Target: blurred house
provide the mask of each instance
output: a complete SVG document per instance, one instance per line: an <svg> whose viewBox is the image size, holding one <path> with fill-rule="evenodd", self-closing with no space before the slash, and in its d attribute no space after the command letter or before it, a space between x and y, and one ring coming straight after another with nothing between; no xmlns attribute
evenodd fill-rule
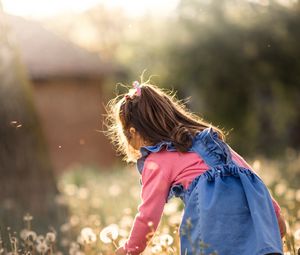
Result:
<svg viewBox="0 0 300 255"><path fill-rule="evenodd" d="M10 26L16 36L22 59L27 69L28 75L34 87L34 100L45 133L54 167L57 173L78 164L106 167L111 165L115 159L115 155L109 142L103 134L96 131L103 128L102 124L104 111L103 102L103 83L118 69L111 64L103 61L97 55L77 46L46 29L38 22L8 15Z"/></svg>

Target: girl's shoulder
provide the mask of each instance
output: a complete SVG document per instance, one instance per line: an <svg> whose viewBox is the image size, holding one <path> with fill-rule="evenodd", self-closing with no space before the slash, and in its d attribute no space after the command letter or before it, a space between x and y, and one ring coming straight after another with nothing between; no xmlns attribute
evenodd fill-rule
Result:
<svg viewBox="0 0 300 255"><path fill-rule="evenodd" d="M176 161L177 163L178 161L178 159L182 159L188 155L192 153L188 152L181 152L173 150L172 151L168 150L165 148L161 149L161 150L154 153L150 153L147 158L146 160L148 160L166 163L174 162L175 159Z"/></svg>
<svg viewBox="0 0 300 255"><path fill-rule="evenodd" d="M158 152L149 154L147 158L145 159L145 163L146 165L155 163L156 164L162 168L166 170L169 169L176 172L181 172L181 170L190 168L192 166L197 166L201 167L204 162L204 160L196 153L192 151L185 152L173 151L169 151L165 149L163 149L159 151Z"/></svg>

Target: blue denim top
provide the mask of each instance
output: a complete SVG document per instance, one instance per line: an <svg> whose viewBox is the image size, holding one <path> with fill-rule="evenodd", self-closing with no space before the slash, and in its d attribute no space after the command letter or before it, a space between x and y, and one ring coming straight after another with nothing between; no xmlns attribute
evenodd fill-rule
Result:
<svg viewBox="0 0 300 255"><path fill-rule="evenodd" d="M223 164L227 164L228 170L232 174L237 171L235 163L232 160L230 151L227 145L222 140L218 138L218 133L211 128L213 127L208 127L201 131L196 134L193 139L192 145L187 152L196 152L197 154L202 156L206 164L210 166L210 169L203 174L209 179L213 178L217 174L219 174L218 169L218 165ZM155 145L148 146L144 146L140 148L141 157L137 161L137 169L140 174L142 174L144 163L149 154L159 152L164 148L168 151L177 151L175 147L172 142L168 141L163 141ZM174 196L179 197L183 199L187 190L184 190L183 184L174 184L170 189L169 194L167 200L168 201ZM249 174L253 174L249 169L238 167Z"/></svg>
<svg viewBox="0 0 300 255"><path fill-rule="evenodd" d="M236 255L234 254L249 255L255 254L260 255L270 253L283 254L280 233L272 200L267 188L259 177L248 168L241 167L233 162L230 148L225 142L218 138L218 134L210 127L199 132L194 136L192 145L187 152L196 152L205 162L209 166L208 170L194 178L186 190L182 184L174 184L170 188L166 203L173 196L181 198L185 205L185 209L180 229L184 230L187 225L187 219L191 219L193 227L189 236L189 238L181 232L180 238L181 242L181 254L194 254L193 245L189 244L192 238L193 243L198 243L199 239L212 246L204 254L211 254L215 248L220 254ZM159 152L164 147L169 151L177 151L172 143L167 141L163 141L153 146L145 146L140 149L141 155L137 162L138 171L142 173L145 160L150 153ZM226 176L232 176L238 178L222 178ZM228 196L228 185L230 185L230 196Z"/></svg>

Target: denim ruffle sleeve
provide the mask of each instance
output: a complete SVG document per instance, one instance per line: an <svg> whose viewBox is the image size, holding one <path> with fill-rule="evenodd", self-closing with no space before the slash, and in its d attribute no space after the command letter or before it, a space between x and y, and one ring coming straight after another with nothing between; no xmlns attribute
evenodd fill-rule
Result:
<svg viewBox="0 0 300 255"><path fill-rule="evenodd" d="M143 169L144 165L146 159L149 154L161 151L163 147L164 148L165 147L167 151L176 151L176 149L172 143L173 142L164 141L152 146L144 146L140 148L141 157L137 160L137 169L140 174L142 174Z"/></svg>

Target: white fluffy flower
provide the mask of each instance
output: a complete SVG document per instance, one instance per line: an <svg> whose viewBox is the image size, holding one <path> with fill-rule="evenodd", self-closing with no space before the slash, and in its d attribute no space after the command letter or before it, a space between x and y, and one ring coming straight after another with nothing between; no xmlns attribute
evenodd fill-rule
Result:
<svg viewBox="0 0 300 255"><path fill-rule="evenodd" d="M117 225L115 224L111 224L103 229L100 233L100 240L104 243L112 243L112 241L117 239L118 237L119 229Z"/></svg>

